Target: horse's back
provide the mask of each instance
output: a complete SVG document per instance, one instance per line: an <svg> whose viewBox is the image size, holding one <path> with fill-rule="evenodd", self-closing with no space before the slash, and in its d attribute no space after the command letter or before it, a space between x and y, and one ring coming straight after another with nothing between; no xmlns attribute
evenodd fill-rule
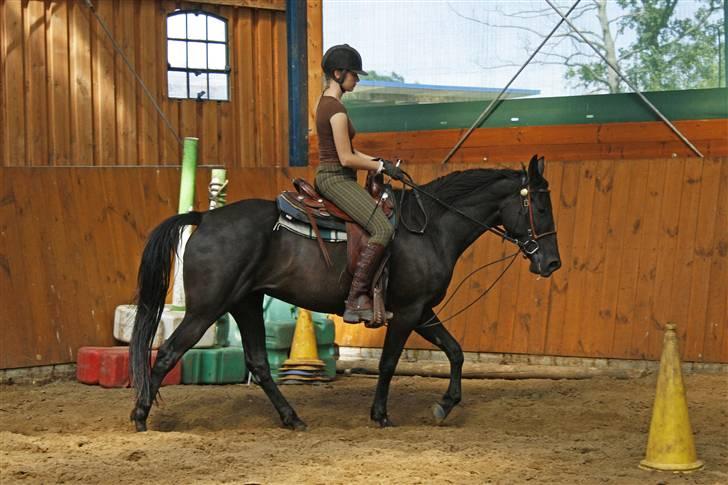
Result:
<svg viewBox="0 0 728 485"><path fill-rule="evenodd" d="M185 264L185 284L198 278L208 281L208 275L211 283L218 283L227 287L230 279L237 279L239 274L245 271L252 261L259 261L265 258L270 239L277 219L277 209L274 202L260 199L246 199L203 214L202 220L187 242L184 256Z"/></svg>

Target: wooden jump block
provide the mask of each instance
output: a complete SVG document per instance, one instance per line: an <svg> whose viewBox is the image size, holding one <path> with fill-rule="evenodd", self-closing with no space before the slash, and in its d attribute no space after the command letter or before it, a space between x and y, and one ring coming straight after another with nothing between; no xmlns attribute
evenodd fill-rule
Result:
<svg viewBox="0 0 728 485"><path fill-rule="evenodd" d="M129 370L129 348L124 346L115 347L83 347L79 349L77 356L77 381L87 384L96 384L107 388L130 387ZM170 371L162 382L162 386L180 384L182 374L181 363L179 363ZM156 358L157 350L152 350L152 363Z"/></svg>

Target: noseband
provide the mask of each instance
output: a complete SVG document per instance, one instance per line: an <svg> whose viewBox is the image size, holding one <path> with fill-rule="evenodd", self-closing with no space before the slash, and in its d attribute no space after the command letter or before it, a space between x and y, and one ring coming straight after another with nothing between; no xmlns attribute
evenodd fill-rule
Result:
<svg viewBox="0 0 728 485"><path fill-rule="evenodd" d="M539 234L535 227L533 209L531 201L531 192L550 193L550 189L530 189L527 173L524 167L524 173L521 180L521 190L515 195L521 197L521 206L528 211L528 217L529 225L528 232L528 237L524 242L518 239L509 235L505 229L497 226L492 226L486 223L476 220L458 209L446 203L435 196L425 191L417 184L405 173L406 178L400 180L403 184L411 187L414 191L415 195L422 193L452 211L457 213L490 231L498 235L503 239L516 244L521 252L527 257L535 254L541 249L538 240L549 235L556 235L556 230L546 232ZM418 230L411 229L404 224L409 231L418 234L423 234L427 224L426 213L425 216L425 222L422 228ZM416 198L422 212L424 213L424 209L419 198Z"/></svg>
<svg viewBox="0 0 728 485"><path fill-rule="evenodd" d="M529 228L528 229L528 239L524 242L519 242L519 245L522 251L527 255L535 254L541 248L537 241L543 237L556 234L556 230L554 230L539 234L536 230L534 220L533 208L531 201L531 196L532 190L525 186L520 190L519 194L522 200L521 202L523 207L528 209ZM535 192L544 193L549 193L550 189L536 189Z"/></svg>
<svg viewBox="0 0 728 485"><path fill-rule="evenodd" d="M517 195L521 198L521 206L524 210L520 212L522 213L527 209L528 215L529 227L527 231L528 237L524 242L517 238L510 236L507 231L498 227L493 227L489 229L505 239L517 245L523 254L527 257L537 253L541 249L538 240L547 236L556 234L556 230L538 234L535 227L533 209L531 201L531 192L546 193L550 193L550 189L530 189L529 182L525 176L522 179L522 185L520 190Z"/></svg>

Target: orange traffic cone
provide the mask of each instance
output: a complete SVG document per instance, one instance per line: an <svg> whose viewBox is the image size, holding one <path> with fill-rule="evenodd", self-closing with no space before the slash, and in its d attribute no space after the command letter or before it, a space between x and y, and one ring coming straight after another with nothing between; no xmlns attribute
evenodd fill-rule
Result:
<svg viewBox="0 0 728 485"><path fill-rule="evenodd" d="M640 468L657 470L687 472L697 470L703 467L703 462L697 459L689 416L676 335L674 324L667 324L665 332L654 404L645 459L640 462Z"/></svg>
<svg viewBox="0 0 728 485"><path fill-rule="evenodd" d="M330 379L323 374L325 363L319 359L315 331L310 311L299 308L299 315L296 324L289 357L280 368L278 380L282 383L301 383L305 381L329 381Z"/></svg>

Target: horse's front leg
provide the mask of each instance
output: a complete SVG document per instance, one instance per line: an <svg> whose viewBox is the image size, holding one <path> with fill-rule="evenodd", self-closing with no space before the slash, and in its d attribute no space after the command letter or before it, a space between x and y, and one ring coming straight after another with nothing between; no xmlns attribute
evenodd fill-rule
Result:
<svg viewBox="0 0 728 485"><path fill-rule="evenodd" d="M382 353L379 364L379 374L374 401L371 410L371 419L383 427L394 426L387 416L387 402L390 383L403 349L405 343L412 330L411 326L407 325L400 321L400 325L391 323L388 327Z"/></svg>
<svg viewBox="0 0 728 485"><path fill-rule="evenodd" d="M450 413L454 407L461 401L461 386L462 368L464 360L462 349L459 344L442 324L439 319L432 310L428 310L423 313L423 323L429 326L416 328L415 331L431 343L435 345L445 353L450 363L450 379L449 386L441 401L433 405L432 411L437 424L441 424Z"/></svg>

